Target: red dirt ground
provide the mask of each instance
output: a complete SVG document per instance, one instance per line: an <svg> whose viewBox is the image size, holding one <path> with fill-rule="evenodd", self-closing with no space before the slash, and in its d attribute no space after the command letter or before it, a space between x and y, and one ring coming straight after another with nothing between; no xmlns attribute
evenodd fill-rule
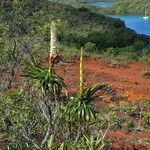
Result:
<svg viewBox="0 0 150 150"><path fill-rule="evenodd" d="M135 99L142 98L150 98L150 79L147 79L142 76L143 72L147 70L149 71L150 69L150 65L143 64L138 62L132 62L127 65L128 66L123 67L113 68L107 61L100 59L94 59L86 58L84 61L86 84L89 85L96 83L108 83L108 85L113 87L117 92L118 96L128 95L128 102L130 102ZM112 144L113 149L116 150L150 150L150 134L149 132L145 133L146 132L136 133L131 133L123 131L110 131L107 136L110 140ZM79 60L74 60L74 62L69 64L63 65L57 68L57 72L64 78L66 83L67 83L69 91L69 93L75 93L78 88L79 78ZM102 104L100 102L96 102L97 107L98 107Z"/></svg>
<svg viewBox="0 0 150 150"><path fill-rule="evenodd" d="M150 150L150 134L148 133L131 133L123 131L111 131L110 133L109 131L107 138L110 138L110 140L112 144L113 149L116 150Z"/></svg>
<svg viewBox="0 0 150 150"><path fill-rule="evenodd" d="M116 89L118 94L121 96L125 94L128 95L128 99L131 100L138 98L144 97L145 98L150 98L150 79L147 79L142 76L143 72L147 70L150 70L150 65L143 64L138 62L133 62L124 67L113 68L112 66L105 61L101 59L94 59L86 58L84 61L85 72L86 80L86 84L89 85L96 83L108 83L108 84ZM75 60L74 62L69 65L63 65L59 67L58 66L57 72L65 79L67 84L69 87L68 88L71 93L75 92L78 88L79 74L79 60Z"/></svg>

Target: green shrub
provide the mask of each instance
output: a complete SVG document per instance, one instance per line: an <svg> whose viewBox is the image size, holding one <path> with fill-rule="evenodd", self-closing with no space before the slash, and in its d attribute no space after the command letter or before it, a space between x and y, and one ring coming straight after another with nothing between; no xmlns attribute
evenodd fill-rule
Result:
<svg viewBox="0 0 150 150"><path fill-rule="evenodd" d="M145 112L143 116L143 119L145 123L150 124L150 113L149 112Z"/></svg>
<svg viewBox="0 0 150 150"><path fill-rule="evenodd" d="M103 150L105 145L104 146L103 138L99 136L96 137L92 136L87 137L89 136L83 136L85 137L81 140L83 140L82 145L85 150Z"/></svg>
<svg viewBox="0 0 150 150"><path fill-rule="evenodd" d="M87 43L86 43L84 47L85 51L92 52L96 51L96 44L94 43L89 42Z"/></svg>
<svg viewBox="0 0 150 150"><path fill-rule="evenodd" d="M140 61L144 63L150 64L150 54L146 54L148 55L144 55L139 58Z"/></svg>
<svg viewBox="0 0 150 150"><path fill-rule="evenodd" d="M19 149L27 148L28 146L32 148L33 148L33 146L30 141L28 141L24 136L24 135L28 134L26 135L32 139L32 140L35 139L35 135L38 133L35 131L39 130L40 132L42 125L42 117L40 117L38 112L39 112L37 104L36 100L35 102L36 97L35 97L31 99L31 96L27 94L28 93L21 89L19 89L17 90L8 92L2 95L1 94L0 101L0 114L1 112L0 121L1 135L0 139L4 139L3 138L8 140L8 144L6 145L10 148Z"/></svg>

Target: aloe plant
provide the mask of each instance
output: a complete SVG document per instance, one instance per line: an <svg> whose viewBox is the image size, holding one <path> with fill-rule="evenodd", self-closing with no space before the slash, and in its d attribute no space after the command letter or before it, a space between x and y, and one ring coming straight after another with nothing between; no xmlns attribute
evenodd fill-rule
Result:
<svg viewBox="0 0 150 150"><path fill-rule="evenodd" d="M105 92L110 95L112 95L113 98L117 96L116 95L115 91L111 88L106 85L108 84L97 84L89 87L85 87L84 83L85 83L84 75L84 71L83 54L83 48L81 48L80 63L80 82L79 91L76 96L71 98L71 100L69 104L70 109L69 111L69 115L71 120L74 121L74 119L76 119L82 121L89 121L94 119L95 117L96 119L96 111L93 106L91 102L97 97L95 94L98 90L104 91Z"/></svg>
<svg viewBox="0 0 150 150"><path fill-rule="evenodd" d="M25 76L35 81L36 86L41 89L45 91L46 94L52 96L53 98L56 94L56 96L60 96L62 89L62 88L66 88L66 84L65 83L61 77L57 75L53 69L49 70L49 69L42 67L44 68L37 67L32 63L31 62L27 64L25 70L26 70L25 72Z"/></svg>
<svg viewBox="0 0 150 150"><path fill-rule="evenodd" d="M59 97L62 91L62 88L66 88L66 84L65 83L61 77L55 73L54 68L55 67L53 67L56 62L57 56L59 55L57 51L57 42L56 31L55 22L52 22L51 29L51 39L50 43L49 60L49 64L48 68L40 67L36 67L32 62L28 63L27 64L25 70L25 76L31 79L34 79L36 83L36 85L43 90L44 90L45 94L49 95L53 98Z"/></svg>
<svg viewBox="0 0 150 150"><path fill-rule="evenodd" d="M84 138L82 140L82 144L84 149L89 150L103 150L105 145L104 146L103 138L99 136L93 137L95 136L89 136L89 137L84 135Z"/></svg>

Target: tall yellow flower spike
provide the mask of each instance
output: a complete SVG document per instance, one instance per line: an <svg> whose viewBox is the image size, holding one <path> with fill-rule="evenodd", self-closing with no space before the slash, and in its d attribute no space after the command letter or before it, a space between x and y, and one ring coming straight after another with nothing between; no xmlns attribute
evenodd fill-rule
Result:
<svg viewBox="0 0 150 150"><path fill-rule="evenodd" d="M81 48L80 57L80 89L79 90L80 96L83 96L84 84L84 70L83 57L83 48Z"/></svg>

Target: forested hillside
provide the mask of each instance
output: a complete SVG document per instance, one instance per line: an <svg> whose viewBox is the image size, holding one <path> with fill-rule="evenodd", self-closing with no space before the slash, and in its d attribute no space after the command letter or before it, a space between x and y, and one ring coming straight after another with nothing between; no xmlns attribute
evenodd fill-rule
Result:
<svg viewBox="0 0 150 150"><path fill-rule="evenodd" d="M119 2L118 2L110 8L109 9L111 13L120 13L118 14L123 13L144 13L146 10L149 14L150 12L150 0L119 0Z"/></svg>
<svg viewBox="0 0 150 150"><path fill-rule="evenodd" d="M148 14L149 12L150 14L149 10L150 12L150 1L148 0L48 0L50 1L62 3L76 6L78 7L83 6L90 8L93 11L95 11L99 13L106 14L111 14L118 13L116 14L133 13L144 13L146 10ZM111 7L105 8L100 8L99 6L99 8L92 6L95 8L90 7L91 3L94 2L99 2L101 1L116 1L117 3Z"/></svg>
<svg viewBox="0 0 150 150"><path fill-rule="evenodd" d="M142 47L148 46L149 41L148 37L136 34L134 31L129 29L125 27L124 22L108 17L101 15L95 14L85 8L76 9L72 7L61 4L54 3L47 0L32 0L24 1L18 0L16 1L1 1L0 6L1 8L0 29L1 40L0 38L1 46L1 61L2 63L6 62L9 51L13 48L14 39L18 40L20 47L28 47L33 51L38 52L38 51L43 53L47 51L47 47L49 40L49 36L50 24L52 20L58 20L59 27L58 38L60 45L61 49L66 49L79 48L86 45L94 50L104 50L110 47L125 47L133 44L136 45L136 43L141 43Z"/></svg>
<svg viewBox="0 0 150 150"><path fill-rule="evenodd" d="M49 0L49 1L62 3L69 4L83 3L89 3L103 1L108 1L106 0Z"/></svg>

